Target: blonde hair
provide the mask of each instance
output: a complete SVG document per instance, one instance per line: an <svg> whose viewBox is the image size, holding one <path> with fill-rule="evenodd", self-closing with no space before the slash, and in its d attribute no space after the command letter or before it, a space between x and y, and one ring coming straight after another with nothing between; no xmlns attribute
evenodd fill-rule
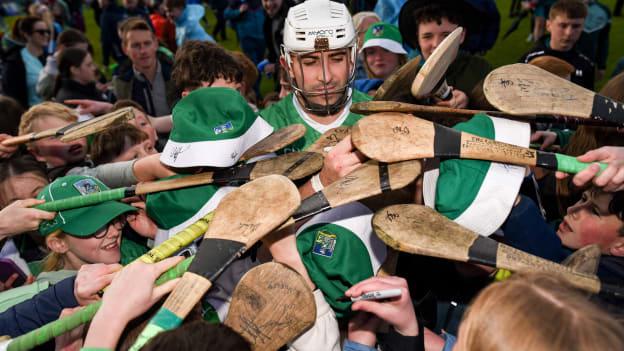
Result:
<svg viewBox="0 0 624 351"><path fill-rule="evenodd" d="M589 301L581 294L561 279L552 275L540 274L525 275L517 274L509 280L492 284L481 292L469 308L460 326L457 343L454 350L478 350L482 351L515 350L624 350L624 329L621 324Z"/></svg>
<svg viewBox="0 0 624 351"><path fill-rule="evenodd" d="M360 29L358 27L362 24L363 20L369 17L373 17L375 18L377 22L381 22L381 19L375 12L371 11L362 11L353 15L352 18L353 24L356 31Z"/></svg>
<svg viewBox="0 0 624 351"><path fill-rule="evenodd" d="M33 125L36 120L45 117L52 116L72 123L77 121L78 119L77 115L69 108L61 104L53 102L43 102L34 106L33 106L22 115L19 126L19 135L27 134L33 132Z"/></svg>
<svg viewBox="0 0 624 351"><path fill-rule="evenodd" d="M42 264L42 272L46 272L62 270L65 265L65 254L55 252L50 250L50 253L43 259ZM65 234L59 229L51 233L46 236L46 245L49 239L54 238L61 240L65 238Z"/></svg>
<svg viewBox="0 0 624 351"><path fill-rule="evenodd" d="M540 56L533 59L528 63L535 66L536 66L545 70L560 77L565 79L569 79L572 74L575 70L574 66L567 62L554 56Z"/></svg>

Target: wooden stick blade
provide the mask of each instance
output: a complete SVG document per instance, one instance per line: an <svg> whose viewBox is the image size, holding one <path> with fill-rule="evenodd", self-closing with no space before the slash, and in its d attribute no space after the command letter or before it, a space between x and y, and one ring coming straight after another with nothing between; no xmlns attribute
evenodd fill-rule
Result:
<svg viewBox="0 0 624 351"><path fill-rule="evenodd" d="M165 302L140 335L132 349L137 350L151 338L162 331L177 327L200 299L210 288L214 279L232 262L265 235L287 220L300 204L299 189L287 178L280 175L270 175L250 182L227 194L221 201L215 210L213 219L190 267Z"/></svg>
<svg viewBox="0 0 624 351"><path fill-rule="evenodd" d="M379 113L362 118L352 127L352 140L357 149L369 158L384 162L393 162L434 157L434 146L435 136L434 123L408 115L399 113Z"/></svg>
<svg viewBox="0 0 624 351"><path fill-rule="evenodd" d="M95 134L116 125L118 125L128 121L134 119L134 113L132 107L127 107L92 119L88 121L79 124L65 132L59 139L60 141L65 142L71 141L90 135Z"/></svg>
<svg viewBox="0 0 624 351"><path fill-rule="evenodd" d="M443 78L450 65L457 56L462 39L463 27L457 27L454 31L449 34L436 48L431 54L417 74L411 86L411 92L414 97L419 98L423 98L429 96Z"/></svg>
<svg viewBox="0 0 624 351"><path fill-rule="evenodd" d="M307 177L320 171L323 165L323 156L317 153L311 152L294 152L263 160L256 162L250 176L251 180L273 174L280 174L286 176L293 181Z"/></svg>
<svg viewBox="0 0 624 351"><path fill-rule="evenodd" d="M469 249L478 236L478 235L441 215L434 210L425 206L415 205L393 205L378 211L373 217L373 227L378 237L389 246L399 251L466 262L469 258L468 253Z"/></svg>
<svg viewBox="0 0 624 351"><path fill-rule="evenodd" d="M210 226L205 236L206 239L223 239L235 241L242 243L248 248L265 235L287 220L300 204L300 197L297 187L287 177L279 175L270 175L255 180L244 185L225 196L214 211L214 216Z"/></svg>
<svg viewBox="0 0 624 351"><path fill-rule="evenodd" d="M390 246L400 251L453 260L457 261L478 263L519 272L544 272L558 275L577 287L593 293L600 292L600 281L593 276L578 273L567 267L527 253L497 242L490 238L480 236L452 221L428 207L413 204L390 206L379 211L373 216L373 228L380 239Z"/></svg>
<svg viewBox="0 0 624 351"><path fill-rule="evenodd" d="M588 245L577 250L563 261L561 264L575 271L576 272L591 275L595 275L598 269L598 267L602 253L601 254L600 247L596 244L591 244L593 245Z"/></svg>
<svg viewBox="0 0 624 351"><path fill-rule="evenodd" d="M316 319L316 306L312 292L303 278L295 271L280 263L265 263L250 270L242 278L234 291L225 324L232 328L249 341L254 351L275 351L301 334L313 325Z"/></svg>
<svg viewBox="0 0 624 351"><path fill-rule="evenodd" d="M407 62L383 82L383 83L377 90L373 98L374 101L387 100L395 101L406 95L406 92L410 91L412 83L420 67L421 61L421 56L419 55Z"/></svg>
<svg viewBox="0 0 624 351"><path fill-rule="evenodd" d="M305 150L309 152L314 152L323 154L327 154L336 144L342 140L348 135L349 135L352 129L348 126L340 126L329 130L324 133L311 145Z"/></svg>
<svg viewBox="0 0 624 351"><path fill-rule="evenodd" d="M370 160L349 174L326 187L323 192L332 208L349 203L371 197L380 194L385 191L401 189L414 181L421 173L421 162L416 160L385 164Z"/></svg>
<svg viewBox="0 0 624 351"><path fill-rule="evenodd" d="M484 80L483 90L488 102L500 110L512 114L552 114L587 118L591 117L593 100L595 94L591 91L530 64L513 64L500 67L491 72Z"/></svg>
<svg viewBox="0 0 624 351"><path fill-rule="evenodd" d="M303 124L293 124L278 130L254 145L243 153L240 160L248 160L255 157L275 152L296 141L305 135L306 129Z"/></svg>

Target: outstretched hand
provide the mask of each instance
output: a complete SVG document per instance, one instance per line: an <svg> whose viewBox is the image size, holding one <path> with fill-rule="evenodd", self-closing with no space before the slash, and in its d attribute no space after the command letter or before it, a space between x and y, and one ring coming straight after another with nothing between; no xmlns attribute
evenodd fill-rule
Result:
<svg viewBox="0 0 624 351"><path fill-rule="evenodd" d="M594 150L589 151L582 155L577 157L577 160L583 162L600 162L607 163L608 167L599 175L600 169L599 164L593 164L586 169L576 174L572 180L575 185L580 187L585 185L592 180L595 185L604 189L602 190L612 192L624 190L624 147L605 146ZM557 172L557 178L562 179L566 178L568 175L562 172Z"/></svg>
<svg viewBox="0 0 624 351"><path fill-rule="evenodd" d="M0 134L0 158L4 158L5 159L9 158L18 150L18 146L7 146L2 144L3 141L12 137L11 135L5 134Z"/></svg>
<svg viewBox="0 0 624 351"><path fill-rule="evenodd" d="M108 112L112 109L113 105L107 102L103 102L94 100L84 99L67 99L69 100L64 100L64 104L71 105L78 105L78 114L89 114L98 115L103 114Z"/></svg>
<svg viewBox="0 0 624 351"><path fill-rule="evenodd" d="M15 201L0 211L0 238L10 236L17 235L25 232L37 230L40 223L44 220L53 220L55 216L55 212L49 212L30 207L46 202L44 200L34 199L24 199Z"/></svg>
<svg viewBox="0 0 624 351"><path fill-rule="evenodd" d="M136 261L128 265L117 274L105 292L102 305L92 321L84 346L86 348L100 348L115 349L120 336L125 328L128 322L146 311L163 296L173 290L179 279L175 279L158 286L154 286L156 279L163 273L181 261L183 257L175 256L153 264L147 264L140 261Z"/></svg>

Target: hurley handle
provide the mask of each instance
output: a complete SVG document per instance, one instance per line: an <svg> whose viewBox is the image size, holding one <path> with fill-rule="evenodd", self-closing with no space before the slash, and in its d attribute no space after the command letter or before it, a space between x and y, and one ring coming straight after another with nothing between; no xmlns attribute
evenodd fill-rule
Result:
<svg viewBox="0 0 624 351"><path fill-rule="evenodd" d="M3 140L1 144L5 146L15 146L27 143L33 140L33 139L36 135L36 133L31 133L27 134L13 137Z"/></svg>
<svg viewBox="0 0 624 351"><path fill-rule="evenodd" d="M203 235L208 229L210 222L214 216L214 212L211 212L206 215L180 232L166 240L143 255L139 258L142 262L149 263L155 263L165 259L166 258L171 256L183 248L190 245L194 241Z"/></svg>
<svg viewBox="0 0 624 351"><path fill-rule="evenodd" d="M88 194L83 196L77 196L55 201L48 202L35 206L35 208L46 211L56 211L67 210L82 207L89 206L108 201L116 200L120 200L128 196L126 193L127 188L119 188L115 189Z"/></svg>
<svg viewBox="0 0 624 351"><path fill-rule="evenodd" d="M61 335L83 324L92 320L102 303L101 300L91 304L69 316L57 320L16 338L11 341L7 349L9 351L23 351L32 349L37 346L41 345L56 337ZM156 280L156 285L160 285L166 282L179 277L188 269L193 257L189 257L164 273Z"/></svg>
<svg viewBox="0 0 624 351"><path fill-rule="evenodd" d="M574 157L557 153L555 156L557 160L557 170L563 172L570 174L575 174L580 172L584 170L589 167L593 163L588 163L579 161ZM604 171L607 168L608 164L604 163L598 163L600 166L600 172Z"/></svg>

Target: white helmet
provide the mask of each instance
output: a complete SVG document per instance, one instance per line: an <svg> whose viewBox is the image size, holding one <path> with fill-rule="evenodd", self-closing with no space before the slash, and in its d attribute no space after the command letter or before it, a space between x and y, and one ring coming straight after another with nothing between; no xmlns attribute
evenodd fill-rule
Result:
<svg viewBox="0 0 624 351"><path fill-rule="evenodd" d="M294 71L292 55L296 56L307 53L340 49L350 49L348 67L348 79L345 85L332 91L326 90L322 93L307 92L298 86L295 79L289 75L289 79L295 94L301 97L307 110L322 115L327 115L336 113L348 102L351 96L351 87L355 74L355 62L357 53L356 42L356 35L351 16L346 6L338 2L327 0L308 0L298 5L290 8L284 26L282 52L289 68ZM329 95L342 93L341 97L336 103L321 105L310 102L307 97L325 95L327 102Z"/></svg>

